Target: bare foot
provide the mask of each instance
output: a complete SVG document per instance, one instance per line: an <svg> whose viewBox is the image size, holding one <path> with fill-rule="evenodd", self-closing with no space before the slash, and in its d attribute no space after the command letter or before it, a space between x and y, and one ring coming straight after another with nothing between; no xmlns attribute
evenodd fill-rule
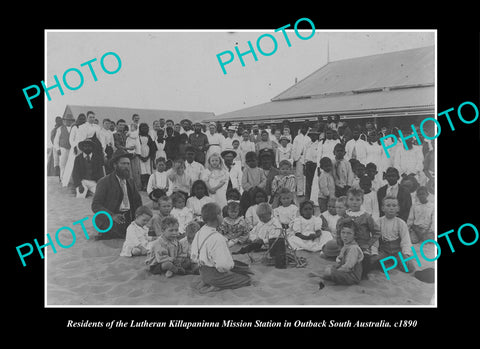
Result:
<svg viewBox="0 0 480 349"><path fill-rule="evenodd" d="M206 294L210 292L213 292L221 290L220 288L213 286L209 285L205 285L205 286L201 288L198 290L200 294Z"/></svg>
<svg viewBox="0 0 480 349"><path fill-rule="evenodd" d="M330 275L331 274L324 274L320 277L324 280L326 280L331 281L332 279Z"/></svg>
<svg viewBox="0 0 480 349"><path fill-rule="evenodd" d="M310 272L306 275L309 277L320 277L322 276L318 274L313 272Z"/></svg>

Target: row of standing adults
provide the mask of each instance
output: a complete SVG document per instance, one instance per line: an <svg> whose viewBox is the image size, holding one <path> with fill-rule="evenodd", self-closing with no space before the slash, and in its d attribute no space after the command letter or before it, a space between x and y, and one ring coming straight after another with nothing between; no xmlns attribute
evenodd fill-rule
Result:
<svg viewBox="0 0 480 349"><path fill-rule="evenodd" d="M51 134L53 149L49 163L49 175L58 174L64 187L71 183L76 187L80 184L73 170L75 157L82 152L85 156L83 149L86 145L84 141L89 138L92 142L92 159L94 168L92 181L98 180L98 176L103 170L103 175L110 173L112 168L109 162L115 149L123 149L136 156L132 157L132 173L137 189L145 189L149 176L152 172L155 159L161 156L171 160L183 155L187 144L192 145L196 150L195 160L203 165L210 154L224 150L223 141L230 139L241 139L244 130L248 131L250 140L255 144L262 143L261 135L266 129L270 137L266 141L274 145L279 143L280 137L285 135L301 149L310 139L306 136L310 128L307 122L303 123L293 137L289 133L297 130L286 121L267 129L265 124L243 126L242 122L234 129L228 121L224 126L220 122L207 124L193 123L186 118L179 123L161 118L153 122L151 130L146 123L140 123L140 116L134 113L130 126L122 119L115 122L104 118L101 127L93 111L86 114L80 114L76 121L69 113L62 119L57 116L56 125ZM376 140L387 133L386 128L378 129L373 122L367 121L363 129L354 126L353 130L337 116L327 118L327 123L320 120L313 127L320 132L320 139L328 137L328 130L333 131L333 139L345 145L351 139L370 140L371 135L377 135ZM301 158L297 149L292 156L294 163ZM302 188L302 174L296 174ZM303 171L303 166L295 166L298 172ZM96 168L103 167L101 171ZM300 189L299 195L303 194ZM52 171L52 167L57 171Z"/></svg>

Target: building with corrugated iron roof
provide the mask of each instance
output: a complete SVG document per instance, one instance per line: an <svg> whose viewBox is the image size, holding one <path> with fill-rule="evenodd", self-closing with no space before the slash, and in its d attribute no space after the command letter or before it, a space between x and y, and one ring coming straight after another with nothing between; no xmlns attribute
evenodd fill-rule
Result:
<svg viewBox="0 0 480 349"><path fill-rule="evenodd" d="M67 105L64 112L63 117L67 115L71 115L76 119L81 112L86 115L87 111L93 111L101 123L103 119L107 118L115 122L123 118L127 123L127 124L131 122L133 114L138 114L140 117L140 122L145 122L151 127L153 121L162 118L166 120L171 119L176 123L181 121L183 119L188 119L193 122L214 117L214 112L187 111L171 110L132 108L113 107L105 106L91 106Z"/></svg>
<svg viewBox="0 0 480 349"><path fill-rule="evenodd" d="M341 119L354 120L360 123L372 118L376 123L391 127L395 126L400 127L421 121L424 117L434 117L435 109L435 46L425 47L341 60L330 62L273 98L268 102L216 116L217 121L249 124L254 123L279 123L284 120L295 122L321 119L326 120L327 116L339 115Z"/></svg>

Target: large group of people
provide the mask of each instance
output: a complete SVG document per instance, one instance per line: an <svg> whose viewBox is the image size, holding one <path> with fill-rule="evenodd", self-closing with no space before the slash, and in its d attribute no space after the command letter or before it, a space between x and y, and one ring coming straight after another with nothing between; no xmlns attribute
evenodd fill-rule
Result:
<svg viewBox="0 0 480 349"><path fill-rule="evenodd" d="M387 156L379 140L389 133L398 137L397 130L378 126L374 120L350 125L337 115L313 122L264 124L194 123L187 119L177 122L161 118L152 122L152 128L135 113L131 121L103 119L101 124L94 113L90 111L74 119L69 115L57 119L51 134L52 143L51 166L63 185L72 187L79 198L92 194L92 211L107 211L114 221L110 230L98 235L98 239L120 238L125 240L121 255L126 256L144 256L152 274L165 273L167 277L190 272L199 273L207 290L242 287L250 283L250 271L233 260L232 255L266 250L273 266L284 269L288 263L288 250L305 250L335 259L338 263L324 272L323 277L344 284L358 283L385 256L402 252L406 256L411 255L411 245L433 236L434 154L434 143L426 139L408 138L404 147L401 138ZM108 227L110 222L99 218L97 224L100 229ZM151 201L143 204L139 191L145 191Z"/></svg>

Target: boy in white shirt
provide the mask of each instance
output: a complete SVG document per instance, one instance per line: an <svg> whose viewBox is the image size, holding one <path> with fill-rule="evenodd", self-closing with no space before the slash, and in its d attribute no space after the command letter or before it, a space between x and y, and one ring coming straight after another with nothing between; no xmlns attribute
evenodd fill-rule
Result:
<svg viewBox="0 0 480 349"><path fill-rule="evenodd" d="M201 208L202 219L206 224L196 233L191 245L191 258L193 262L199 264L199 270L202 283L200 285L200 292L204 293L224 289L233 289L250 285L251 281L250 276L230 271L234 266L234 262L226 241L225 237L217 231L217 227L221 224L223 220L221 208L215 203L207 203Z"/></svg>

